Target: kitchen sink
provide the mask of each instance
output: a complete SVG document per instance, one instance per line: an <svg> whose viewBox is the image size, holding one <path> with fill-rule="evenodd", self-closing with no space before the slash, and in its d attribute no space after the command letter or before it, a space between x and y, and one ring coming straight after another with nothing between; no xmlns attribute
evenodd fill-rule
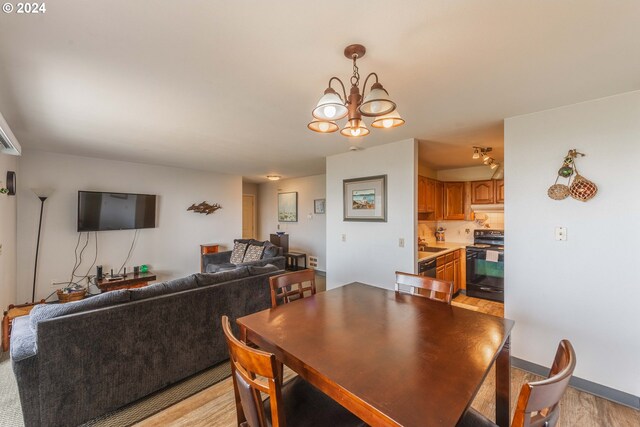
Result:
<svg viewBox="0 0 640 427"><path fill-rule="evenodd" d="M448 249L446 248L431 247L425 246L421 246L420 248L419 246L419 251L424 252L436 253L440 252L445 251Z"/></svg>

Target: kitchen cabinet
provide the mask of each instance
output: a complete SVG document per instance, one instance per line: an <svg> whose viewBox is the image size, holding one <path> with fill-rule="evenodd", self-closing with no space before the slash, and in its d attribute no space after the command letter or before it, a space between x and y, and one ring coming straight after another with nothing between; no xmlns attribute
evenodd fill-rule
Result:
<svg viewBox="0 0 640 427"><path fill-rule="evenodd" d="M418 213L427 213L427 178L423 176L418 176Z"/></svg>
<svg viewBox="0 0 640 427"><path fill-rule="evenodd" d="M444 187L443 191L444 195L444 211L443 220L465 220L465 182L444 182Z"/></svg>
<svg viewBox="0 0 640 427"><path fill-rule="evenodd" d="M427 212L435 212L436 198L435 190L436 188L436 181L431 179L427 179L426 184L426 208Z"/></svg>
<svg viewBox="0 0 640 427"><path fill-rule="evenodd" d="M495 188L495 203L501 204L504 203L504 180L502 179L500 180L495 180L494 186Z"/></svg>
<svg viewBox="0 0 640 427"><path fill-rule="evenodd" d="M471 204L477 205L478 204L504 204L504 180L485 180L483 181L473 181L470 183L471 189Z"/></svg>
<svg viewBox="0 0 640 427"><path fill-rule="evenodd" d="M436 262L436 279L449 281L453 281L453 291L455 295L460 289L462 284L461 281L462 276L460 254L460 250L457 250L444 255L437 257Z"/></svg>
<svg viewBox="0 0 640 427"><path fill-rule="evenodd" d="M495 199L494 180L488 180L484 181L471 181L471 204L493 204Z"/></svg>
<svg viewBox="0 0 640 427"><path fill-rule="evenodd" d="M444 199L444 183L440 181L435 181L435 220L444 220L444 205L443 207Z"/></svg>

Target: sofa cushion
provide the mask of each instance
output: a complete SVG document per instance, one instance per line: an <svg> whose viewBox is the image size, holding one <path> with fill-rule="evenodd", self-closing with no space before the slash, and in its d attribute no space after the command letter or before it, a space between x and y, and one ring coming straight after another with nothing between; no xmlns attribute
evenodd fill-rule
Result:
<svg viewBox="0 0 640 427"><path fill-rule="evenodd" d="M231 270L235 269L237 267L236 264L226 263L222 263L224 264L207 264L205 268L205 273L215 273L220 271Z"/></svg>
<svg viewBox="0 0 640 427"><path fill-rule="evenodd" d="M37 326L39 322L48 319L95 309L130 301L130 292L127 288L103 293L80 300L66 303L50 304L38 304L32 310L29 317L31 329L37 334Z"/></svg>
<svg viewBox="0 0 640 427"><path fill-rule="evenodd" d="M197 286L195 275L194 274L183 278L180 278L165 282L153 284L151 285L139 288L131 289L131 300L134 301L150 298L158 296L182 291L196 288Z"/></svg>
<svg viewBox="0 0 640 427"><path fill-rule="evenodd" d="M264 250L264 246L260 246L251 244L247 249L242 262L246 262L257 261L261 259Z"/></svg>
<svg viewBox="0 0 640 427"><path fill-rule="evenodd" d="M268 273L278 271L279 269L275 265L271 264L267 264L264 266L248 266L248 271L250 276Z"/></svg>
<svg viewBox="0 0 640 427"><path fill-rule="evenodd" d="M264 246L264 251L262 257L262 259L271 258L275 257L279 255L280 247L277 246L269 242L266 242Z"/></svg>
<svg viewBox="0 0 640 427"><path fill-rule="evenodd" d="M136 301L144 299L150 298L168 293L167 292L163 282L157 283L146 286L140 288L130 289L130 297L132 301Z"/></svg>
<svg viewBox="0 0 640 427"><path fill-rule="evenodd" d="M234 264L238 264L242 262L246 252L248 245L247 243L235 242L234 245L230 258L230 263Z"/></svg>
<svg viewBox="0 0 640 427"><path fill-rule="evenodd" d="M215 273L200 273L195 275L197 283L199 287L203 287L225 282L239 279L244 278L249 276L248 267L239 267L233 270L222 271Z"/></svg>

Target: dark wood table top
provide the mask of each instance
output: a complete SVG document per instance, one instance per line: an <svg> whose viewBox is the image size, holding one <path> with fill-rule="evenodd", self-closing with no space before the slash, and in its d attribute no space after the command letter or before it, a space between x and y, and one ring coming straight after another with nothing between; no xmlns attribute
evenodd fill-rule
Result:
<svg viewBox="0 0 640 427"><path fill-rule="evenodd" d="M148 282L156 280L156 275L150 272L140 272L138 273L129 273L125 276L120 279L114 280L108 280L106 277L100 280L96 280L96 284L99 289L104 292L105 291L117 289L134 286L138 284L144 284Z"/></svg>
<svg viewBox="0 0 640 427"><path fill-rule="evenodd" d="M357 283L352 283L317 295L240 318L237 323L245 330L249 339L269 351L274 352L281 361L370 424L376 425L431 426L454 426L471 402L509 336L515 322L419 297Z"/></svg>

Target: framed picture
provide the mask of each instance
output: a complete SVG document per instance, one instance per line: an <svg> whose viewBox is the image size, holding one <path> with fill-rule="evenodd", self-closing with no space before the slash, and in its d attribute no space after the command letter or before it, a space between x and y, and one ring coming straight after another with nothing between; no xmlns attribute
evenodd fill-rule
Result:
<svg viewBox="0 0 640 427"><path fill-rule="evenodd" d="M375 176L343 180L344 221L371 221L386 222L387 206L387 194L386 175Z"/></svg>
<svg viewBox="0 0 640 427"><path fill-rule="evenodd" d="M298 194L297 192L288 192L286 193L278 193L278 222L298 222L298 202L297 198Z"/></svg>
<svg viewBox="0 0 640 427"><path fill-rule="evenodd" d="M314 202L314 213L317 214L323 214L325 213L325 209L326 199L315 199Z"/></svg>

